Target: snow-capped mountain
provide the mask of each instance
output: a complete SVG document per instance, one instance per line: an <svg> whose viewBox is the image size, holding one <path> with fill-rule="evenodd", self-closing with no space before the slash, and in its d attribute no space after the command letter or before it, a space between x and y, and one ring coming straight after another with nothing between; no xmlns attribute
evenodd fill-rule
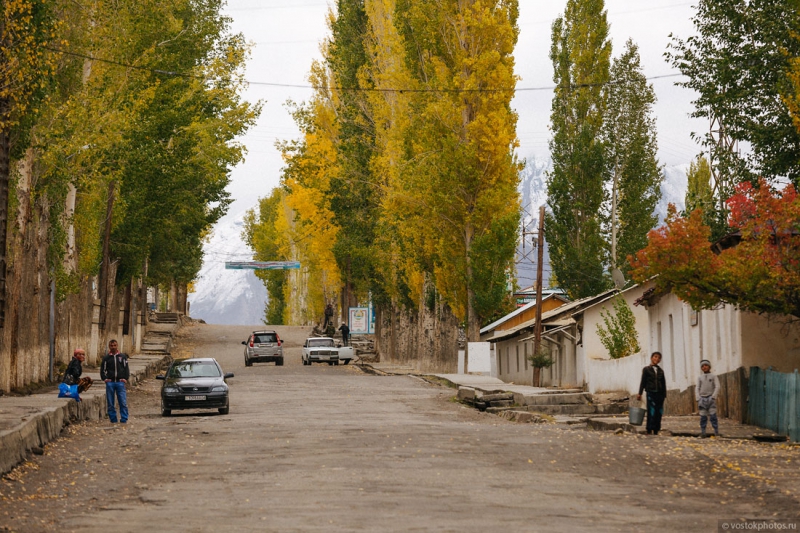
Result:
<svg viewBox="0 0 800 533"><path fill-rule="evenodd" d="M227 216L218 223L204 249L204 262L194 286L194 292L189 294L190 314L194 319L203 319L208 323L230 325L258 325L262 323L267 295L266 288L251 270L225 270L224 261L252 260L252 251L242 239L243 219L244 212L237 216Z"/></svg>
<svg viewBox="0 0 800 533"><path fill-rule="evenodd" d="M547 173L552 167L552 161L548 158L532 156L527 158L525 166L520 174L519 192L523 209L522 216L522 223L525 233L537 231L539 206L547 204ZM688 182L687 177L688 164L665 167L663 171L664 177L661 188L662 196L656 207L660 225L666 215L668 206L671 202L681 211L685 205L685 196ZM535 235L525 235L525 243L518 246L517 255L517 274L520 287L527 287L535 284L536 272L536 255L532 243L535 239ZM543 279L544 287L548 285L550 266L547 246L545 244L543 268L544 272Z"/></svg>

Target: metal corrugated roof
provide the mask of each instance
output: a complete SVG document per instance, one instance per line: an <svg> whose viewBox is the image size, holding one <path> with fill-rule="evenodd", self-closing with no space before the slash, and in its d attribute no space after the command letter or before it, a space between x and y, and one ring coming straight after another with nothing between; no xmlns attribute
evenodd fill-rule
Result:
<svg viewBox="0 0 800 533"><path fill-rule="evenodd" d="M479 330L481 335L482 335L493 330L498 326L516 316L536 305L535 300L521 307ZM542 300L543 302L551 298L558 298L567 303L566 297L556 293L545 296Z"/></svg>
<svg viewBox="0 0 800 533"><path fill-rule="evenodd" d="M612 296L619 291L616 288L597 295L570 302L562 306L542 314L542 320L543 324L550 319L554 318L566 313L577 312L588 306ZM535 325L536 320L532 319L510 329L495 333L492 337L485 340L488 342L495 342L516 336L520 332Z"/></svg>

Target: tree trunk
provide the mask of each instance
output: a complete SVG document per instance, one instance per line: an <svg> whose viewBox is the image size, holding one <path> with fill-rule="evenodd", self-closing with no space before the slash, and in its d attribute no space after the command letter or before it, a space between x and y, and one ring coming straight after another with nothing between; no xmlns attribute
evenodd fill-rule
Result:
<svg viewBox="0 0 800 533"><path fill-rule="evenodd" d="M0 329L4 326L5 321L6 301L7 245L9 194L10 164L10 139L8 130L0 128ZM0 121L4 121L8 117L9 109L9 101L0 99Z"/></svg>

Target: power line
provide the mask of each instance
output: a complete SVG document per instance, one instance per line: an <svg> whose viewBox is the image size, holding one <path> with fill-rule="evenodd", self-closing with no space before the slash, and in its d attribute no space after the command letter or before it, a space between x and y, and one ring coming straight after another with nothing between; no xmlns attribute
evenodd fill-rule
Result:
<svg viewBox="0 0 800 533"><path fill-rule="evenodd" d="M323 88L352 92L377 92L386 93L390 92L407 93L484 93L515 92L554 91L559 86L549 86L513 88L478 88L474 89L466 88L455 89L439 88L392 88L370 87L350 87L335 86ZM134 65L81 53L68 51L50 47L43 47L47 50L66 55L132 69L151 72L156 74L212 82L217 80L207 77L193 74ZM295 88L316 90L324 87L311 85L291 84L243 80L251 85L285 88ZM603 82L571 85L570 89L597 87L615 84L612 82ZM681 72L648 77L644 79L652 80L684 76Z"/></svg>

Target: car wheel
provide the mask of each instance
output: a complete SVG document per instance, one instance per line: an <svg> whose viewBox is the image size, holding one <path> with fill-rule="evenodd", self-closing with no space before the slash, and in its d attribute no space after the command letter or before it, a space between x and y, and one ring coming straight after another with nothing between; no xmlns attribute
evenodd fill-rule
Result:
<svg viewBox="0 0 800 533"><path fill-rule="evenodd" d="M276 366L283 366L284 364L284 360L281 356L281 358L276 360Z"/></svg>
<svg viewBox="0 0 800 533"><path fill-rule="evenodd" d="M338 360L334 362L334 365L337 366L339 365L339 361Z"/></svg>
<svg viewBox="0 0 800 533"><path fill-rule="evenodd" d="M225 406L227 407L219 408L218 409L219 414L224 415L230 414L229 413L229 406Z"/></svg>
<svg viewBox="0 0 800 533"><path fill-rule="evenodd" d="M163 400L162 399L161 406L161 414L163 417L167 417L171 416L171 411L170 409L166 409L164 406Z"/></svg>
<svg viewBox="0 0 800 533"><path fill-rule="evenodd" d="M348 365L350 363L350 359L346 359L345 361L344 359L344 365Z"/></svg>
<svg viewBox="0 0 800 533"><path fill-rule="evenodd" d="M329 366L333 366L334 364L334 362L332 361L330 361L328 362Z"/></svg>
<svg viewBox="0 0 800 533"><path fill-rule="evenodd" d="M251 361L246 358L245 359L245 364L247 367L251 367L253 365L252 361Z"/></svg>

